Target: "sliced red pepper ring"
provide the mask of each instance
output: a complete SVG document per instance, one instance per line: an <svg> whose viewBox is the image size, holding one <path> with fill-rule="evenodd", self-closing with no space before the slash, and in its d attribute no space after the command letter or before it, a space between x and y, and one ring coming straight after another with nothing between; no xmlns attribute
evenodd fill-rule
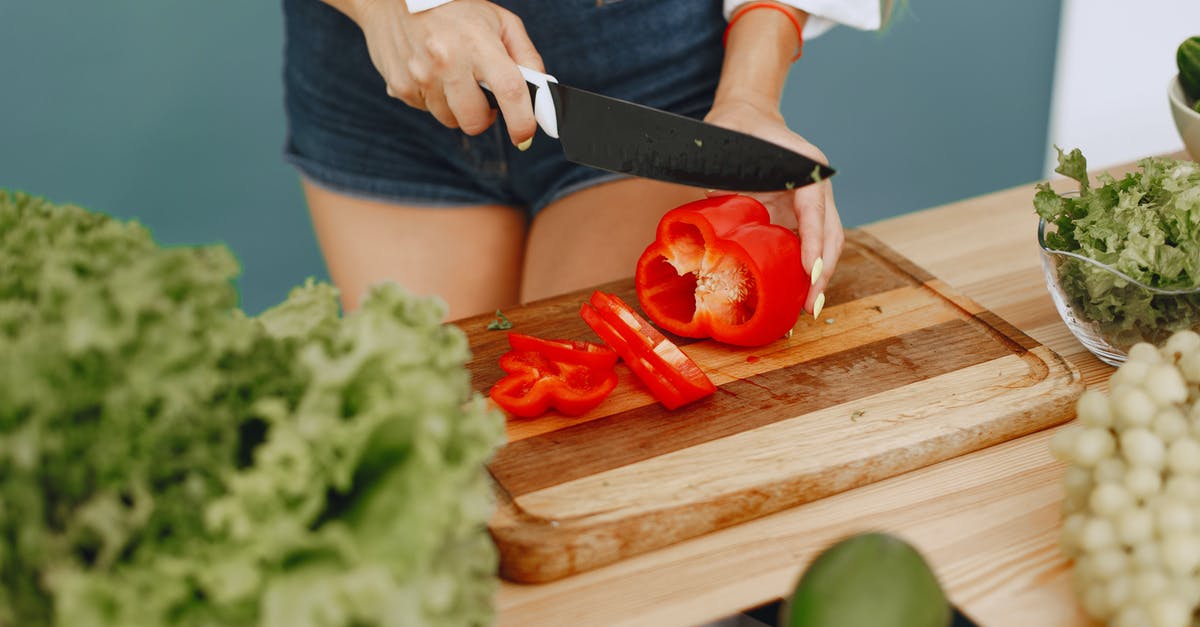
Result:
<svg viewBox="0 0 1200 627"><path fill-rule="evenodd" d="M770 223L770 214L760 202L748 196L728 195L698 200L673 209L660 220L654 242L641 254L636 269L635 284L639 301L647 316L661 328L683 337L706 338L741 346L758 346L779 339L796 324L811 285L801 263L801 242L790 229Z"/></svg>
<svg viewBox="0 0 1200 627"><path fill-rule="evenodd" d="M617 352L664 406L673 409L714 393L716 388L699 367L677 346L646 321L618 297L597 291L581 308L581 315L597 334Z"/></svg>
<svg viewBox="0 0 1200 627"><path fill-rule="evenodd" d="M700 368L677 346L617 296L596 291L591 295L590 303L610 325L614 327L631 346L651 362L684 396L697 398L714 393L716 388Z"/></svg>
<svg viewBox="0 0 1200 627"><path fill-rule="evenodd" d="M639 380L649 389L653 397L666 407L673 410L686 404L688 400L661 374L644 358L633 352L632 348L625 342L620 333L605 321L595 309L586 302L581 305L580 314L586 323L607 343L615 348L625 363Z"/></svg>
<svg viewBox="0 0 1200 627"><path fill-rule="evenodd" d="M510 331L508 338L510 346L513 350L524 351L535 351L554 361L579 364L595 368L611 369L619 358L616 352L604 345L588 341L568 339L546 339Z"/></svg>
<svg viewBox="0 0 1200 627"><path fill-rule="evenodd" d="M615 389L618 379L612 367L596 368L576 363L560 363L537 351L513 350L501 356L499 365L508 374L492 387L490 396L499 406L515 416L530 418L542 415L551 409L568 416L577 416L594 408Z"/></svg>

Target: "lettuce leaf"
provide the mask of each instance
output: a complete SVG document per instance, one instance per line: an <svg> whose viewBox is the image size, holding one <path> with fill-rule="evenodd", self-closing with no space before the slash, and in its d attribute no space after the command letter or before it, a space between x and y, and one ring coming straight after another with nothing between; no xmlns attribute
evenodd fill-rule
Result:
<svg viewBox="0 0 1200 627"><path fill-rule="evenodd" d="M223 246L160 248L142 226L26 195L0 191L0 532L0 625L253 625L298 627L340 625L470 625L490 622L497 557L485 527L493 506L483 465L503 439L503 418L471 390L465 366L470 351L461 329L440 323L445 308L439 300L415 298L392 284L375 287L357 312L341 318L334 288L311 281L256 319L237 310L237 262Z"/></svg>

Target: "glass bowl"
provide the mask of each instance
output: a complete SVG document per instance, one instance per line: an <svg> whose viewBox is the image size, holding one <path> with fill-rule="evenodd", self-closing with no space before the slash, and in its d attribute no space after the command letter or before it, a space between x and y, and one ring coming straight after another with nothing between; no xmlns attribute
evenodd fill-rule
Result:
<svg viewBox="0 0 1200 627"><path fill-rule="evenodd" d="M1200 332L1200 287L1180 290L1165 290L1146 285L1108 265L1078 254L1048 248L1044 238L1048 229L1053 230L1055 226L1040 219L1037 232L1044 274L1048 288L1059 314L1071 332L1085 347L1102 361L1115 367L1125 362L1129 348L1140 341L1160 346L1176 331L1188 329ZM1105 294L1107 299L1090 299L1091 293ZM1135 317L1126 315L1129 311L1143 312Z"/></svg>

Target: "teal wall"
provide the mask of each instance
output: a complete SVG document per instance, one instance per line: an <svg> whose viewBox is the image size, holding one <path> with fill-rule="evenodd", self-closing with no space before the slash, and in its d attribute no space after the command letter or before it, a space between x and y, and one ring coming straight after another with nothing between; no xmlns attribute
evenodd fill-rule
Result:
<svg viewBox="0 0 1200 627"><path fill-rule="evenodd" d="M4 0L0 8L0 185L143 221L160 241L171 243L224 242L233 248L244 268L241 284L244 307L253 312L278 301L304 277L325 275L294 173L280 158L284 132L280 80L282 34L278 3L273 0L222 0L199 2L131 0L37 2L33 0ZM838 29L809 44L785 94L785 112L792 126L824 149L840 172L834 189L846 224L854 225L1039 178L1046 134L1059 3L1031 0L983 3L960 0L911 0L910 6L883 35Z"/></svg>
<svg viewBox="0 0 1200 627"><path fill-rule="evenodd" d="M867 33L838 28L811 42L792 73L782 106L791 126L822 149L839 172L834 180L835 198L845 223L855 225L1037 180L1043 176L1061 0L1006 0L1002 2L971 0L907 0L907 7L884 33Z"/></svg>
<svg viewBox="0 0 1200 627"><path fill-rule="evenodd" d="M15 188L144 222L160 241L172 243L226 242L235 252L244 266L240 284L245 308L254 312L283 299L292 285L325 273L295 173L281 158L285 124L281 101L282 20L275 0L141 0L67 1L0 0L0 187Z"/></svg>

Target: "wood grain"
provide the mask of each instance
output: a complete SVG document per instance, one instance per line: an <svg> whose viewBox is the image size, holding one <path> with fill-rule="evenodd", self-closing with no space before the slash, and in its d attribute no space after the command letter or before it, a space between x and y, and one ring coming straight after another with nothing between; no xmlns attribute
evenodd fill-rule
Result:
<svg viewBox="0 0 1200 627"><path fill-rule="evenodd" d="M920 548L948 588L951 599L984 627L1027 627L1085 625L1071 597L1067 564L1057 557L1056 535L1042 531L1056 527L1062 498L1061 475L1045 471L1045 437L1035 434L766 516L551 583L534 585L503 582L498 600L499 627L570 625L576 627L663 625L693 626L788 595L802 568L825 546L851 533L881 530L899 535Z"/></svg>
<svg viewBox="0 0 1200 627"><path fill-rule="evenodd" d="M838 276L827 291L833 303L818 320L800 320L792 336L756 349L736 349L710 341L680 342L719 387L716 395L673 412L663 409L621 365L621 382L611 398L587 415L571 418L553 415L533 420L510 419L510 440L489 465L502 505L490 527L501 554L501 575L518 581L535 582L560 578L998 443L1065 420L1080 389L1077 374L1053 353L864 233L850 233ZM588 295L581 291L508 312L516 330L544 337L588 337L575 309ZM505 346L504 335L483 331L485 316L464 324L476 356L470 366L476 386L483 391L502 375L494 365ZM609 287L636 304L628 280Z"/></svg>
<svg viewBox="0 0 1200 627"><path fill-rule="evenodd" d="M791 337L764 347L746 348L680 341L693 359L703 364L711 380L718 386L736 379L783 367L792 363L791 346L803 346L808 360L824 357L850 346L869 344L938 324L962 319L960 313L934 300L919 297L928 287L910 285L859 298L848 303L831 305L825 309L823 320L833 320L834 324L806 321L795 328ZM577 417L565 417L552 414L529 420L510 419L507 424L509 443L602 417L656 403L622 366L617 366L625 383L593 413ZM500 377L498 369L492 376Z"/></svg>
<svg viewBox="0 0 1200 627"><path fill-rule="evenodd" d="M697 625L788 595L798 575L820 549L844 535L864 530L886 530L916 544L932 563L953 601L980 624L992 627L1043 625L1082 627L1094 625L1083 614L1070 589L1070 564L1057 548L1062 492L1062 465L1049 456L1047 444L1057 427L713 532L550 583L530 585L502 581L497 599L498 626L574 625L671 626ZM1082 348L1062 323L1045 288L1033 235L1036 221L1031 212L1032 184L873 224L864 229L1036 341L1068 359L1082 375L1088 387L1103 389L1111 369ZM1068 189L1071 183L1060 179L1051 183L1059 190ZM1128 165L1110 170L1116 177L1132 168Z"/></svg>
<svg viewBox="0 0 1200 627"><path fill-rule="evenodd" d="M501 449L489 467L494 477L513 498L539 490L778 422L787 420L954 371L1008 354L1004 348L981 334L975 326L958 319L816 358L804 360L741 378L735 378L719 386L717 394L687 407L685 411L668 412L655 402L512 443ZM946 344L964 349L944 353Z"/></svg>

